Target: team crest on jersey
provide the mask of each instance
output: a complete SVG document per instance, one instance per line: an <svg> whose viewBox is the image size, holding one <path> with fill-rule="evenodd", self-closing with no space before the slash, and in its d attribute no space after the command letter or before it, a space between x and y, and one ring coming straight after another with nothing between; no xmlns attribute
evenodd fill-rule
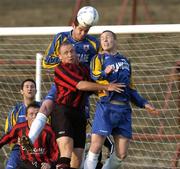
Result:
<svg viewBox="0 0 180 169"><path fill-rule="evenodd" d="M85 50L87 52L89 49L89 45L83 45L84 52Z"/></svg>

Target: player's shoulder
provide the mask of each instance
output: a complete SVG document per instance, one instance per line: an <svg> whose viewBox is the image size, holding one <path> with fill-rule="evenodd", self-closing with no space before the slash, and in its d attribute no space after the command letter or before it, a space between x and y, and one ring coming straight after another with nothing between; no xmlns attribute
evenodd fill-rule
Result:
<svg viewBox="0 0 180 169"><path fill-rule="evenodd" d="M87 34L86 36L86 40L87 39L94 42L99 44L99 40L94 36Z"/></svg>
<svg viewBox="0 0 180 169"><path fill-rule="evenodd" d="M99 53L94 56L94 59L98 58L100 60L104 60L106 53L105 53L102 51L99 52Z"/></svg>
<svg viewBox="0 0 180 169"><path fill-rule="evenodd" d="M130 62L130 59L126 56L120 53L117 53L118 56L123 59L129 62Z"/></svg>
<svg viewBox="0 0 180 169"><path fill-rule="evenodd" d="M23 102L18 102L13 106L13 110L18 110L26 106L25 105Z"/></svg>
<svg viewBox="0 0 180 169"><path fill-rule="evenodd" d="M23 121L25 122L16 123L13 128L18 129L22 129L28 126L27 121Z"/></svg>
<svg viewBox="0 0 180 169"><path fill-rule="evenodd" d="M56 41L63 38L68 37L70 35L70 31L65 31L67 32L60 32L56 34L54 38Z"/></svg>

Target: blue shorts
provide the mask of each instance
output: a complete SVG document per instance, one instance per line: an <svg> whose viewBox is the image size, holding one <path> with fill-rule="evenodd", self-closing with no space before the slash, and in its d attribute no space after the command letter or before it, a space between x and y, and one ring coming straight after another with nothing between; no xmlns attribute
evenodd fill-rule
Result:
<svg viewBox="0 0 180 169"><path fill-rule="evenodd" d="M121 135L124 137L131 139L132 137L132 127L131 112L132 112L131 108L129 104L125 105L113 105L115 104L97 102L95 115L93 123L92 132L93 133L105 136L111 135Z"/></svg>
<svg viewBox="0 0 180 169"><path fill-rule="evenodd" d="M51 88L46 96L44 100L47 100L45 99L55 101L56 95L57 90L55 85L54 82L51 86Z"/></svg>

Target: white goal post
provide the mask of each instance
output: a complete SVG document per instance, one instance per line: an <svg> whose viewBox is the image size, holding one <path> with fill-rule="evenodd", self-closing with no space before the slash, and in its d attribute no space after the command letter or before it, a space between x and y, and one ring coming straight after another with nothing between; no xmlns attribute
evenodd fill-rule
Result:
<svg viewBox="0 0 180 169"><path fill-rule="evenodd" d="M121 34L140 33L169 33L180 32L180 24L157 24L153 25L114 25L110 26L108 25L100 26L94 26L90 28L89 34L99 34L104 30L110 30L114 32L115 33ZM70 26L57 26L55 27L0 27L0 36L4 36L31 35L54 35L57 33L67 31L69 31L73 28Z"/></svg>
<svg viewBox="0 0 180 169"><path fill-rule="evenodd" d="M98 37L101 32L105 30L110 30L116 33L118 37L118 48L119 52L126 56L131 60L134 80L138 91L154 105L159 109L160 115L156 117L148 114L144 109L140 109L132 105L133 109L133 138L130 144L127 158L122 164L122 169L162 169L170 169L174 161L178 161L177 154L180 150L178 148L180 141L180 134L179 130L180 122L180 24L162 24L160 25L114 25L94 26L90 29L89 33ZM53 79L53 74L52 70L48 70L42 69L41 65L43 53L48 46L55 34L60 32L69 31L73 28L64 26L62 27L17 27L13 28L5 27L0 27L0 121L0 138L3 134L5 119L9 111L15 103L21 101L21 96L19 92L20 88L20 83L26 78L32 78L36 79L37 87L37 91L36 100L40 100L45 96L49 89ZM0 153L0 164L7 158L9 151L9 146L4 146ZM91 107L92 117L94 111L97 98L93 96L91 99ZM175 167L180 169L180 164Z"/></svg>

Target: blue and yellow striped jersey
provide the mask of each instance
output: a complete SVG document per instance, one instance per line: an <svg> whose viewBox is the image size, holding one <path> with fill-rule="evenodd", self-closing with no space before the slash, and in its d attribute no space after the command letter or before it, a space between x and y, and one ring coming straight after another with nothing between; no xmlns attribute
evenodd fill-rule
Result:
<svg viewBox="0 0 180 169"><path fill-rule="evenodd" d="M144 107L144 105L147 101L138 94L132 81L131 65L128 59L122 55L118 53L114 55L103 53L104 54L99 54L94 57L93 58L91 62L90 69L91 67L91 78L97 82L103 84L107 84L111 82L122 83L126 85L123 92L119 93L115 92L111 92L107 93L100 91L99 95L104 101L117 100L115 101L127 102L131 101L135 103L136 105L140 107ZM113 67L113 72L107 75L105 72L105 68L110 65Z"/></svg>
<svg viewBox="0 0 180 169"><path fill-rule="evenodd" d="M26 105L25 107L24 103L17 103L13 108L8 114L8 117L6 118L5 127L5 133L9 132L13 127L15 124L20 123L26 121Z"/></svg>
<svg viewBox="0 0 180 169"><path fill-rule="evenodd" d="M17 103L8 114L8 117L6 118L5 127L5 133L9 132L13 127L14 125L18 123L25 122L26 120L26 106L23 102L21 103ZM40 104L39 101L38 103Z"/></svg>
<svg viewBox="0 0 180 169"><path fill-rule="evenodd" d="M89 67L90 62L93 56L94 56L98 53L99 47L99 41L94 37L90 35L86 35L84 39L81 41L75 41L72 37L72 31L67 31L69 32L63 32L59 33L56 35L46 51L45 56L43 59L43 67L46 68L53 68L59 64L60 60L58 56L59 54L59 47L62 43L66 41L72 44L75 48L77 54L79 58L80 62L84 63Z"/></svg>

